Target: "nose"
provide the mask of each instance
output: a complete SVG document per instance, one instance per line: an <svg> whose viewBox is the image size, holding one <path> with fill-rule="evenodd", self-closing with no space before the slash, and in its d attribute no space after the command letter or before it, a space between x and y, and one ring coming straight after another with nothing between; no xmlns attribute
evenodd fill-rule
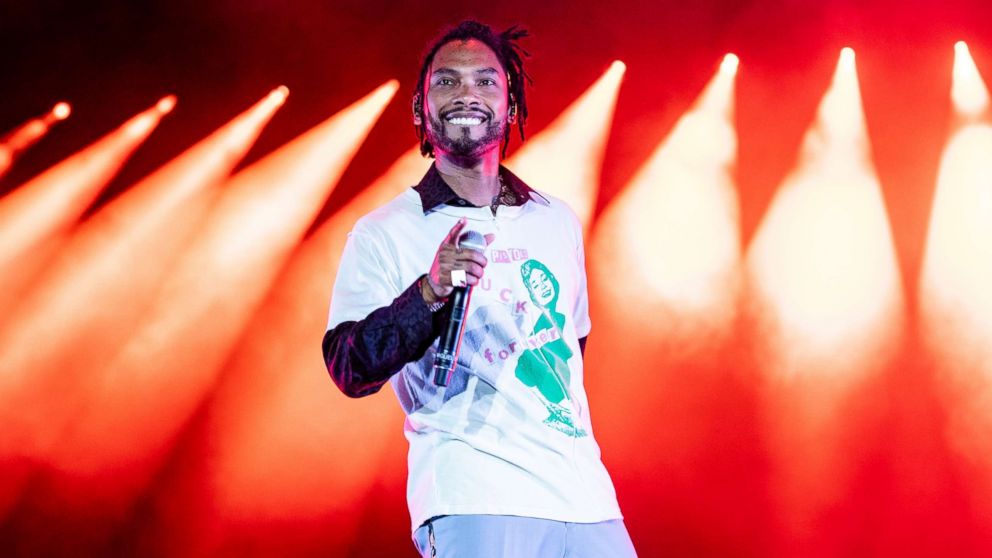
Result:
<svg viewBox="0 0 992 558"><path fill-rule="evenodd" d="M460 85L456 92L456 95L452 102L457 105L466 106L471 106L481 104L476 88L470 83L465 82Z"/></svg>

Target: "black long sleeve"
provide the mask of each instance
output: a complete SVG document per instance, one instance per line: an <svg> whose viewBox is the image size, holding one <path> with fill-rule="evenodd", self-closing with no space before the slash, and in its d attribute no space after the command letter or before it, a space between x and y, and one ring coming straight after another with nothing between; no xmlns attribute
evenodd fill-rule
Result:
<svg viewBox="0 0 992 558"><path fill-rule="evenodd" d="M421 358L440 333L446 311L431 313L423 299L419 278L388 305L375 310L362 320L342 322L324 334L322 345L324 360L330 375L340 390L349 397L363 397L377 392L397 372L407 363Z"/></svg>

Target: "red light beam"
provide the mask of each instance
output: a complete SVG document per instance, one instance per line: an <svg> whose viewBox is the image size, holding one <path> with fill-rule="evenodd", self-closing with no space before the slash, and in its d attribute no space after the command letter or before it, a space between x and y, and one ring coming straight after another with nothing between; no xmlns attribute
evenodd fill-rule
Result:
<svg viewBox="0 0 992 558"><path fill-rule="evenodd" d="M856 462L841 438L852 427L840 411L855 391L885 368L901 341L905 317L904 297L886 210L872 160L852 49L843 49L833 80L819 107L816 120L803 139L797 166L783 181L747 252L746 262L760 362L770 382L766 401L770 450L773 459L774 493L783 527L782 540L797 544L838 544L829 532L816 527L822 513L847 496Z"/></svg>
<svg viewBox="0 0 992 558"><path fill-rule="evenodd" d="M992 123L988 114L989 92L963 42L956 45L951 97L957 120L941 159L922 266L919 290L922 335L929 350L936 358L948 415L947 438L958 455L983 475L984 490L976 490L973 495L985 515L992 507L992 457L992 415L988 403L992 395L992 275L992 171Z"/></svg>
<svg viewBox="0 0 992 558"><path fill-rule="evenodd" d="M85 494L86 480L115 470L115 484L91 489L89 504L99 500L109 510L133 500L168 455L175 437L213 386L219 367L254 311L258 308L283 264L302 237L361 142L398 86L393 80L232 178L201 230L171 272L135 332L107 366L87 371L95 388L84 400L88 405L70 424L65 437L52 454L54 468L65 473L61 480L76 486Z"/></svg>
<svg viewBox="0 0 992 558"><path fill-rule="evenodd" d="M507 162L508 167L534 188L565 200L575 212L585 227L589 225L599 189L599 178L607 139L612 121L620 83L626 68L622 61L615 61L601 77L546 128L538 135L528 140Z"/></svg>
<svg viewBox="0 0 992 558"><path fill-rule="evenodd" d="M228 177L285 97L282 92L274 92L241 115L118 196L78 228L46 269L0 323L0 354L4 354L0 376L0 415L7 426L6 444L0 445L0 456L37 457L53 444L79 405L80 385L92 380L77 371L100 367L137 327L141 311L218 192L210 189ZM9 481L17 476L9 470L3 476Z"/></svg>
<svg viewBox="0 0 992 558"><path fill-rule="evenodd" d="M603 312L622 307L630 292L638 292L642 310L625 317L617 316L626 331L636 331L655 342L663 339L677 346L713 341L725 334L735 315L739 280L740 243L738 198L731 174L736 161L737 140L732 120L736 57L729 54L690 111L681 117L668 137L656 149L618 197L607 207L593 235L590 271L598 294L606 299Z"/></svg>
<svg viewBox="0 0 992 558"><path fill-rule="evenodd" d="M29 278L33 276L54 252L59 243L60 236L67 233L134 151L150 134L166 112L155 106L137 115L112 132L24 184L0 200L0 289L1 293L10 293Z"/></svg>
<svg viewBox="0 0 992 558"><path fill-rule="evenodd" d="M18 156L36 143L49 132L53 125L67 118L71 112L71 106L65 102L59 102L45 115L30 120L0 138L0 178L6 173Z"/></svg>
<svg viewBox="0 0 992 558"><path fill-rule="evenodd" d="M274 543L313 545L313 549L346 546L361 517L357 509L376 478L380 457L402 417L387 387L382 394L357 402L349 400L332 385L317 350L327 321L327 305L346 237L357 219L417 182L429 164L414 147L395 162L386 172L328 220L300 248L257 313L226 364L223 379L212 400L210 413L198 430L202 434L197 445L185 447L180 462L192 465L170 477L154 496L164 514L153 528L182 533L189 546L180 553L216 553L226 542L252 540L259 548ZM264 518L294 527L269 531L256 525ZM295 472L290 477L280 473L289 467Z"/></svg>

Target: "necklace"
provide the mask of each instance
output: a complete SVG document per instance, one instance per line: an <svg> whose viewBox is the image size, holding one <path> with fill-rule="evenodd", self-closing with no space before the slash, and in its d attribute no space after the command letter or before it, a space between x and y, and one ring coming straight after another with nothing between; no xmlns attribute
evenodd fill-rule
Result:
<svg viewBox="0 0 992 558"><path fill-rule="evenodd" d="M499 181L500 187L499 193L493 197L490 206L491 210L494 216L497 211L497 207L500 205L512 205L516 203L516 197L512 191L506 185L501 174L497 175Z"/></svg>

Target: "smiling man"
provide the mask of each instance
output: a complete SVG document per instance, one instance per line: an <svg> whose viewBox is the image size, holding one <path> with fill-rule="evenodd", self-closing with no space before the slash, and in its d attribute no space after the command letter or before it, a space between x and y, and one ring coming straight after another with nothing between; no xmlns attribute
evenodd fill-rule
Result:
<svg viewBox="0 0 992 558"><path fill-rule="evenodd" d="M500 34L483 24L467 20L443 35L427 51L412 101L413 119L424 155L436 159L420 183L358 221L349 236L334 287L323 353L330 374L342 392L353 397L371 395L390 382L406 415L404 430L410 446L408 497L415 546L424 557L621 558L635 556L592 430L583 380L582 351L590 329L581 225L563 201L538 193L500 164L515 124L522 138L527 111L522 51L516 42L527 34L514 26ZM447 386L435 386L431 373L439 335L450 317L449 295L461 282L474 287L456 367ZM463 229L482 233L488 244L482 253L458 246Z"/></svg>

